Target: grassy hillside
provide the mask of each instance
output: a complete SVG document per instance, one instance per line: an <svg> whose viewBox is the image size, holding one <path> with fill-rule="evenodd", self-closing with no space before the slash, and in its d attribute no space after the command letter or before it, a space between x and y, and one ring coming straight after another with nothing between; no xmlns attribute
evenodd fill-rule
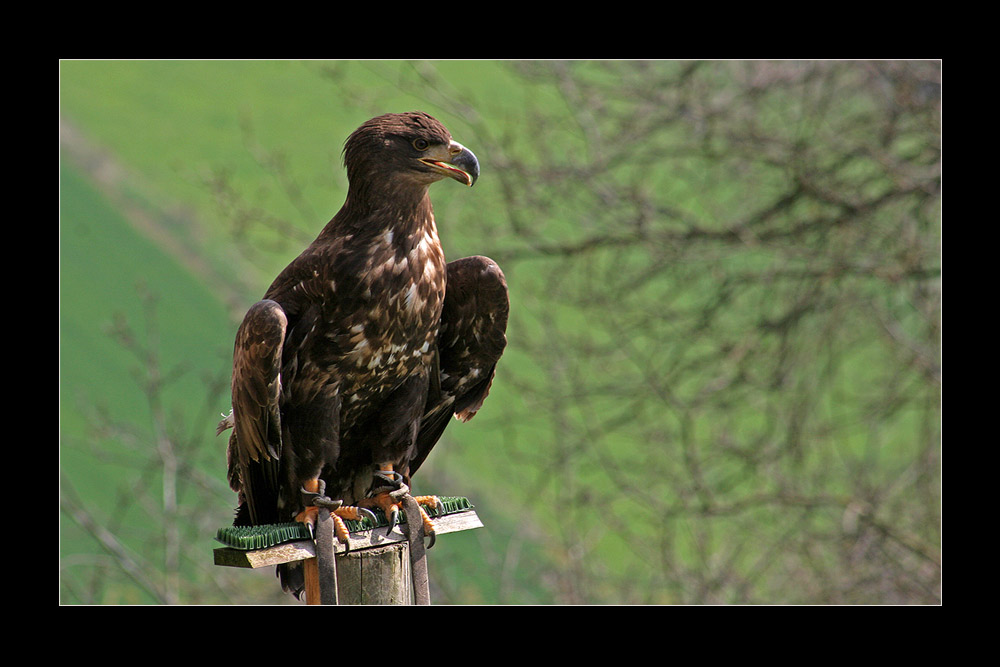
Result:
<svg viewBox="0 0 1000 667"><path fill-rule="evenodd" d="M231 327L220 301L173 257L140 232L74 167L65 162L61 171L60 290L61 470L73 493L86 501L99 520L124 527L157 525L162 506L148 506L148 498L157 496L163 479L157 472L155 410L169 410L169 425L181 430L218 413L218 396L208 396L205 378L218 378L225 369L227 352L224 335ZM84 586L90 564L103 552L73 524L63 517L62 546L66 579L70 586ZM140 349L148 349L159 359L162 387L150 387L150 358L139 356L113 334L117 326L130 328ZM222 447L206 438L207 448L190 450L198 456L189 463L207 474L217 467ZM143 529L121 530L131 549L144 550L149 536ZM222 504L202 509L224 523L228 513ZM147 398L147 388L156 393L154 403ZM109 601L137 601L131 596Z"/></svg>

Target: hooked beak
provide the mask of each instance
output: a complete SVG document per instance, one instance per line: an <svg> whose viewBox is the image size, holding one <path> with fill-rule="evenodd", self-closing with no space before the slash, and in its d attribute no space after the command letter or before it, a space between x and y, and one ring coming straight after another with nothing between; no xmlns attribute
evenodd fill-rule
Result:
<svg viewBox="0 0 1000 667"><path fill-rule="evenodd" d="M448 156L438 156L444 159L436 159L432 157L420 158L421 162L430 166L441 173L471 187L477 181L480 171L478 160L472 152L457 142L452 141L448 148Z"/></svg>

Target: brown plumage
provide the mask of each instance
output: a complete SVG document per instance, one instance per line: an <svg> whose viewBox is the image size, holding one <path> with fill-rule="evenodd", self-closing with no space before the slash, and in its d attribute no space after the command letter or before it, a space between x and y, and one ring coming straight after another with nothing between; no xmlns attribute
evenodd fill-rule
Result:
<svg viewBox="0 0 1000 667"><path fill-rule="evenodd" d="M236 336L232 390L233 412L219 427L234 427L229 446L229 480L239 497L237 526L290 521L304 509L300 491L308 480L323 479L327 496L352 504L362 501L371 491L375 470L391 468L407 481L425 459L453 415L467 421L479 409L488 392L504 345L508 306L506 282L498 266L486 257L470 257L446 265L427 188L446 176L472 186L479 174L476 156L456 142L442 124L424 112L382 115L363 124L347 139L343 154L350 185L345 203L312 244L278 275L260 302L250 308ZM300 581L279 568L286 589L298 592Z"/></svg>

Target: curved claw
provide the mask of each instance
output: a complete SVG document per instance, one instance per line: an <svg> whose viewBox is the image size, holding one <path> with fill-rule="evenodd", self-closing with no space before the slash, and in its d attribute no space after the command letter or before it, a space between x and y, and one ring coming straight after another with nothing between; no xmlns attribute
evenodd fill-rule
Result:
<svg viewBox="0 0 1000 667"><path fill-rule="evenodd" d="M427 533L427 537L429 537L429 544L424 548L429 549L433 547L436 541L436 534L433 532Z"/></svg>
<svg viewBox="0 0 1000 667"><path fill-rule="evenodd" d="M370 520L373 524L377 522L376 515L370 510L366 508L362 507L358 507L358 512L363 515Z"/></svg>
<svg viewBox="0 0 1000 667"><path fill-rule="evenodd" d="M389 517L387 517L389 521L389 525L387 533L392 531L399 521L399 511L397 508L393 507Z"/></svg>

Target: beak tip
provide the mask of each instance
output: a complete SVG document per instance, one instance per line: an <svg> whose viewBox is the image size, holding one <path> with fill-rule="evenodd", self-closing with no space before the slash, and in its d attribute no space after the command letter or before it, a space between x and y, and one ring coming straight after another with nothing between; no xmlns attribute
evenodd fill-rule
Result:
<svg viewBox="0 0 1000 667"><path fill-rule="evenodd" d="M480 167L478 159L472 151L467 148L456 143L461 150L457 157L453 160L453 164L461 169L467 175L467 184L470 188L475 184L479 177L480 173Z"/></svg>

